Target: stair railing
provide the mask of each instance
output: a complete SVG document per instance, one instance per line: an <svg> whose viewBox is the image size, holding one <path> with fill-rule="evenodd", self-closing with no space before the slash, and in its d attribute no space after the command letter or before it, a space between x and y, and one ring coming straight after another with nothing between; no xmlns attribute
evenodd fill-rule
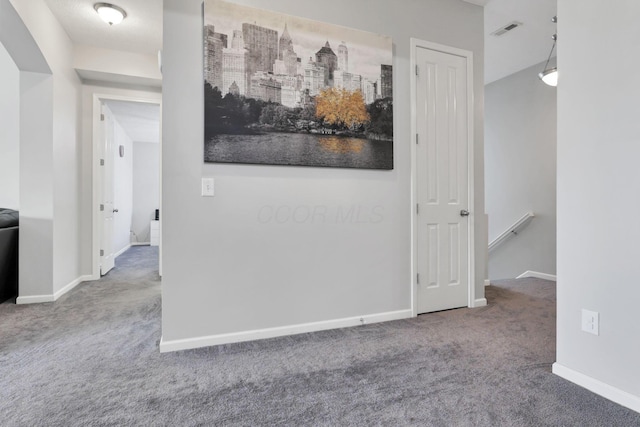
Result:
<svg viewBox="0 0 640 427"><path fill-rule="evenodd" d="M488 246L489 251L493 250L509 238L518 234L519 231L527 225L535 216L533 212L528 212L519 219L516 222L490 242Z"/></svg>

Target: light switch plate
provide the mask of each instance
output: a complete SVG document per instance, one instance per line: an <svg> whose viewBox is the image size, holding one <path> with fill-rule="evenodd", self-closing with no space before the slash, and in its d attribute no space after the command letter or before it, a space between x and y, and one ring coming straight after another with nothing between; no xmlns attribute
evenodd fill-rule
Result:
<svg viewBox="0 0 640 427"><path fill-rule="evenodd" d="M202 178L202 196L207 197L213 197L214 195L214 178L206 177L208 178Z"/></svg>

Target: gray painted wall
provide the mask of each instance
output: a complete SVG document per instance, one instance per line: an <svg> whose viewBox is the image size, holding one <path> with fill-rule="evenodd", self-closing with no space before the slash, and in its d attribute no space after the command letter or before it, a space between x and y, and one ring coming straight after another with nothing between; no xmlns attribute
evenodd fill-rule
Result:
<svg viewBox="0 0 640 427"><path fill-rule="evenodd" d="M637 320L638 304L640 300L638 249L640 230L637 214L640 209L638 194L640 187L640 123L637 104L640 97L640 57L634 53L640 43L640 28L636 22L640 12L640 2L592 2L588 8L580 0L565 0L558 2L560 40L558 102L558 272L557 364L583 376L576 377L600 381L599 392L623 391L629 394L617 396L640 412L640 339L640 324ZM581 331L581 311L583 307L600 313L600 336L595 336ZM602 79L601 64L615 64L611 78Z"/></svg>
<svg viewBox="0 0 640 427"><path fill-rule="evenodd" d="M20 148L19 137L19 104L20 98L19 71L11 56L0 42L0 172L0 208L19 209L19 164L20 160L19 153Z"/></svg>
<svg viewBox="0 0 640 427"><path fill-rule="evenodd" d="M68 36L43 0L26 1L2 1L2 9L19 15L18 30L11 33L13 51L3 37L3 42L21 71L20 186L20 297L50 297L80 277L80 239L79 235L80 213L80 103L81 81L72 67L73 46Z"/></svg>
<svg viewBox="0 0 640 427"><path fill-rule="evenodd" d="M160 208L159 201L160 182L159 161L160 144L147 142L133 142L133 209L132 228L137 239L133 242L150 242L150 221L155 218L155 209Z"/></svg>
<svg viewBox="0 0 640 427"><path fill-rule="evenodd" d="M114 254L129 246L131 237L133 210L133 143L124 129L108 108L108 101L105 107L106 113L112 115L114 122L113 147L114 183L114 209L118 209L118 212L114 213L113 236L113 248ZM119 147L121 144L124 148L124 156L120 158Z"/></svg>
<svg viewBox="0 0 640 427"><path fill-rule="evenodd" d="M78 108L80 80L71 66L72 45L68 37L43 0L24 2L4 0L0 2L0 9L4 19L0 39L20 71L20 228L20 265L19 302L31 302L48 299L80 277L78 235L79 213L79 133Z"/></svg>
<svg viewBox="0 0 640 427"><path fill-rule="evenodd" d="M20 80L20 221L19 248L19 298L54 294L53 204L54 193L52 152L53 148L53 77L48 74L21 71ZM33 126L34 120L38 121L38 126Z"/></svg>
<svg viewBox="0 0 640 427"><path fill-rule="evenodd" d="M481 217L476 228L476 297L483 298L487 239L484 218L483 121L483 9L462 1L436 0L391 2L366 0L311 2L287 0L245 0L238 3L393 36L394 46L395 170L383 171L239 165L203 164L203 91L202 0L164 0L163 103L163 342L411 309L411 213L410 145L414 139L410 134L409 39L413 37L474 51L476 213ZM202 175L216 177L215 198L200 197ZM362 213L341 219L338 211ZM267 215L280 210L280 216ZM314 211L327 214L313 216Z"/></svg>
<svg viewBox="0 0 640 427"><path fill-rule="evenodd" d="M536 77L545 64L541 63L485 86L485 182L486 210L489 217L489 241L493 240L527 212L534 212L535 218L515 236L508 239L489 254L489 279L513 278L528 270L556 275L556 114L556 88L545 85Z"/></svg>

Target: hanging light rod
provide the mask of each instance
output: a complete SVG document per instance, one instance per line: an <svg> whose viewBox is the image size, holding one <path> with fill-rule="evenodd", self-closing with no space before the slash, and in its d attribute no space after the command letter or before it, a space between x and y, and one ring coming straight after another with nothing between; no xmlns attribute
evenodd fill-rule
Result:
<svg viewBox="0 0 640 427"><path fill-rule="evenodd" d="M127 15L124 9L123 9L118 6L108 3L95 3L94 8L103 21L104 21L110 25L117 25L125 19Z"/></svg>
<svg viewBox="0 0 640 427"><path fill-rule="evenodd" d="M546 84L550 86L556 87L558 82L558 72L557 67L548 68L548 65L556 45L557 39L557 34L552 35L553 44L547 60L544 67L543 71L538 74L539 79ZM553 23L557 23L557 15L550 19Z"/></svg>

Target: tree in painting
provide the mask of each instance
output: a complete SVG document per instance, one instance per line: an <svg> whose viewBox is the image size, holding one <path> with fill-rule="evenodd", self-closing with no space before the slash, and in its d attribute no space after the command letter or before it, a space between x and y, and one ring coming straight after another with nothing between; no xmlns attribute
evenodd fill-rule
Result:
<svg viewBox="0 0 640 427"><path fill-rule="evenodd" d="M320 92L316 99L316 117L324 119L324 122L335 127L348 129L353 131L361 127L370 120L363 97L360 91L350 91L345 89L329 88Z"/></svg>

